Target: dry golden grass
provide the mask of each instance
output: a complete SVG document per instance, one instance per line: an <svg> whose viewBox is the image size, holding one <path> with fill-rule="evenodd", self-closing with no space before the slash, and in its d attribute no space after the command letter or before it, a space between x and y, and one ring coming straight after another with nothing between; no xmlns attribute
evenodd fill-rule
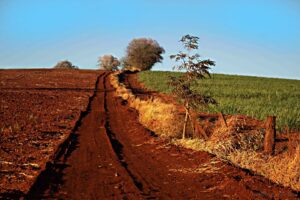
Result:
<svg viewBox="0 0 300 200"><path fill-rule="evenodd" d="M112 86L116 89L116 95L129 102L129 106L139 111L139 121L146 127L157 134L166 137L177 137L181 134L182 130L181 122L183 117L178 114L176 107L172 104L168 104L163 102L157 98L152 98L147 100L143 100L133 95L131 90L126 88L124 84L119 82L118 74L122 72L114 72L110 77L111 82Z"/></svg>
<svg viewBox="0 0 300 200"><path fill-rule="evenodd" d="M270 156L257 152L252 149L247 149L241 148L237 149L232 144L230 140L226 141L218 141L218 142L207 140L209 141L205 141L200 139L183 139L179 140L173 140L172 143L187 148L199 151L205 151L215 155L220 158L224 159L233 164L242 168L248 169L273 181L274 182L284 186L292 188L293 190L300 191L300 142L293 155L287 152L274 156Z"/></svg>
<svg viewBox="0 0 300 200"><path fill-rule="evenodd" d="M220 126L216 127L209 140L206 141L201 139L188 139L172 140L173 144L199 151L206 151L233 164L242 168L248 169L273 181L274 182L293 189L300 192L300 141L293 141L293 146L295 149L292 154L290 150L272 157L256 151L263 148L263 135L260 131L254 130L241 131L239 127L241 125L235 116L227 120L228 127Z"/></svg>
<svg viewBox="0 0 300 200"><path fill-rule="evenodd" d="M156 99L152 100L154 101L149 100L147 101L135 100L140 103L135 107L139 109L139 120L140 122L151 130L163 136L172 137L179 137L182 130L182 127L180 126L179 125L182 120L178 114L178 113L175 106L170 104L162 103L160 100Z"/></svg>
<svg viewBox="0 0 300 200"><path fill-rule="evenodd" d="M122 72L115 72L111 77L111 83L116 90L116 95L128 101L130 106L139 111L139 122L149 129L162 136L172 138L173 144L199 151L205 151L215 155L219 158L226 160L237 166L247 169L266 177L275 182L284 186L289 187L300 192L300 141L293 142L294 149L293 153L287 152L274 156L269 156L257 151L262 149L264 134L259 130L245 128L246 121L241 121L238 116L233 116L226 119L227 127L220 123L215 128L211 136L208 140L198 139L176 139L181 135L182 129L183 116L179 115L178 111L174 105L165 103L157 98L147 100L143 100L133 95L131 90L125 88L125 84L119 83L118 74ZM181 172L188 173L201 173L211 169L214 170L213 166L200 166L199 169L181 169Z"/></svg>
<svg viewBox="0 0 300 200"><path fill-rule="evenodd" d="M256 128L250 127L244 128L247 123L244 118L241 120L240 116L230 116L226 118L227 127L220 123L215 127L213 133L209 139L209 143L210 142L217 146L222 151L241 150L250 150L254 151L261 150L263 146L264 133L260 130Z"/></svg>
<svg viewBox="0 0 300 200"><path fill-rule="evenodd" d="M294 154L295 155L289 155L289 153L283 153L276 156L266 156L259 154L255 152L243 151L237 151L228 156L229 160L241 167L249 169L259 174L269 178L271 180L286 187L290 187L296 191L300 191L300 144Z"/></svg>

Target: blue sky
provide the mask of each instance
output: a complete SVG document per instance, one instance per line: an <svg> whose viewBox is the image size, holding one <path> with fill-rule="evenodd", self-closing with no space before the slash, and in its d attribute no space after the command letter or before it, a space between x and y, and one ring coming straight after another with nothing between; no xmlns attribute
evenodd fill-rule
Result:
<svg viewBox="0 0 300 200"><path fill-rule="evenodd" d="M163 63L155 65L154 70L171 70L174 64L168 57L182 48L178 42L181 36L187 34L195 35L200 37L200 47L199 51L203 58L210 58L216 61L216 65L211 72L220 73L239 74L300 79L300 2L296 0L209 0L188 0L184 1L170 0L78 0L0 0L0 68L33 68L52 67L57 61L67 59L82 68L96 68L97 58L104 54L112 54L118 57L124 56L126 47L132 38L149 37L158 41L166 50Z"/></svg>

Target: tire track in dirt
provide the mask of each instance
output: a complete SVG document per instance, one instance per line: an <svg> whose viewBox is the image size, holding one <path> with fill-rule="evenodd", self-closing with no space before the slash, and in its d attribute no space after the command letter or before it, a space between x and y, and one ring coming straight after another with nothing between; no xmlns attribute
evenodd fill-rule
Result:
<svg viewBox="0 0 300 200"><path fill-rule="evenodd" d="M111 147L121 165L122 165L128 174L131 178L137 188L141 191L143 190L143 186L141 182L135 177L127 167L127 165L128 165L124 159L123 153L122 151L123 145L116 139L116 135L111 131L111 129L109 121L109 117L106 114L106 121L105 125L107 136L111 145ZM105 93L105 97L104 106L105 112L108 113L109 111L109 110L107 106L107 93ZM104 79L103 86L104 84L104 90L106 90L107 84Z"/></svg>
<svg viewBox="0 0 300 200"><path fill-rule="evenodd" d="M89 109L81 119L76 130L71 134L69 139L64 144L64 146L55 157L53 164L48 164L47 168L40 176L27 195L26 199L54 199L58 198L63 199L126 199L139 198L139 191L130 177L120 163L116 155L108 137L105 126L106 122L106 113L104 108L105 94L104 82L108 73L104 73L99 77L94 96L91 99Z"/></svg>
<svg viewBox="0 0 300 200"><path fill-rule="evenodd" d="M55 161L49 165L44 175L39 178L27 196L28 199L157 199L288 199L295 199L295 194L288 190L269 183L266 179L252 175L222 162L216 158L204 152L196 152L171 145L167 141L157 138L154 133L144 128L138 121L138 113L129 107L126 102L114 96L114 91L107 78L108 72L99 77L94 97L91 99L88 111L81 119L68 144L63 151L56 155Z"/></svg>

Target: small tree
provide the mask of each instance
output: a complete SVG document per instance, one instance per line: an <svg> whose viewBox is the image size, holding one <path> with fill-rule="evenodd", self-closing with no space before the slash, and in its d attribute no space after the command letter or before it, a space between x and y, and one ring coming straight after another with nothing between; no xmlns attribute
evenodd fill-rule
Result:
<svg viewBox="0 0 300 200"><path fill-rule="evenodd" d="M119 60L115 57L111 55L105 55L101 57L99 57L98 61L100 68L107 70L114 71L118 69L118 66L120 66L120 64Z"/></svg>
<svg viewBox="0 0 300 200"><path fill-rule="evenodd" d="M70 61L66 60L62 61L61 61L57 63L54 67L56 69L78 69L78 67L73 65Z"/></svg>
<svg viewBox="0 0 300 200"><path fill-rule="evenodd" d="M209 71L210 67L215 65L215 62L208 59L206 60L201 60L199 53L192 54L192 50L193 51L198 49L198 42L199 38L194 36L189 35L185 35L180 40L187 52L179 52L178 54L172 55L169 57L180 63L180 64L173 67L173 70L185 70L185 73L178 77L170 77L170 84L173 88L172 92L176 96L183 101L185 109L185 117L182 138L185 138L186 134L186 129L189 118L192 122L193 120L190 111L191 108L201 105L202 106L206 106L209 104L216 104L215 100L209 96L204 95L196 92L191 89L191 86L197 84L197 80L206 78L211 76Z"/></svg>
<svg viewBox="0 0 300 200"><path fill-rule="evenodd" d="M158 42L152 39L142 38L138 38L140 39L133 39L129 44L126 51L126 55L123 59L123 64L125 68L136 68L140 70L150 70L156 62L161 62L163 58L161 55L166 51L158 44Z"/></svg>

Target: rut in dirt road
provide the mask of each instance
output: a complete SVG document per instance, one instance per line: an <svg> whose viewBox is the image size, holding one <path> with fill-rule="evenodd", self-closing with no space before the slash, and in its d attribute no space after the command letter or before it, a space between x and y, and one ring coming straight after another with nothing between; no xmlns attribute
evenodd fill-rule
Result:
<svg viewBox="0 0 300 200"><path fill-rule="evenodd" d="M27 199L45 199L49 198L72 199L287 199L296 198L294 194L289 190L274 185L263 179L224 163L220 160L204 152L196 152L171 145L155 136L152 132L144 128L138 121L138 113L129 107L126 102L114 96L114 91L107 78L108 73L103 73L98 81L94 96L90 102L90 109L82 118L67 144L65 150L57 155L54 163L48 166L47 170L42 173L28 195Z"/></svg>
<svg viewBox="0 0 300 200"><path fill-rule="evenodd" d="M120 163L118 158L114 152L106 132L106 116L104 107L105 95L104 83L107 73L100 75L97 85L94 96L91 101L89 110L81 120L77 130L71 134L70 138L64 150L59 153L56 158L54 164L48 166L47 170L41 174L37 181L27 196L28 199L52 198L73 199L97 199L114 198L121 199L125 197L139 197L139 192L132 180Z"/></svg>

